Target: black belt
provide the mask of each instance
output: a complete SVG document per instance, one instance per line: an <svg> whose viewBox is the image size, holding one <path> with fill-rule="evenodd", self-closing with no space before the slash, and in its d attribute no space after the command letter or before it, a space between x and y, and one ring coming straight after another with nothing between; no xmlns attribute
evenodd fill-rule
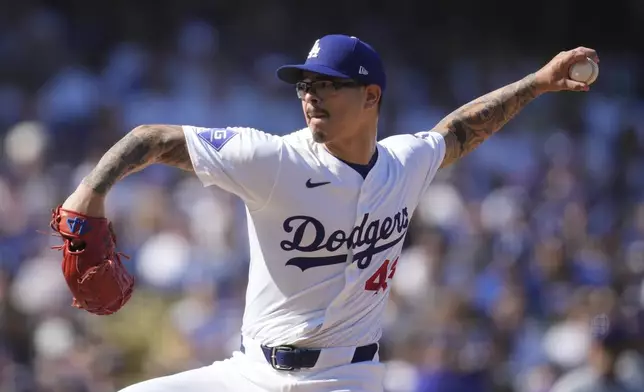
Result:
<svg viewBox="0 0 644 392"><path fill-rule="evenodd" d="M269 347L262 345L261 348L267 361L274 369L279 370L290 371L305 368L313 368L316 364L322 349L309 349L297 348L290 346L285 346ZM374 343L364 346L360 346L355 349L351 363L358 363L373 360L378 350L378 343ZM245 346L242 344L240 349L242 353L245 353Z"/></svg>

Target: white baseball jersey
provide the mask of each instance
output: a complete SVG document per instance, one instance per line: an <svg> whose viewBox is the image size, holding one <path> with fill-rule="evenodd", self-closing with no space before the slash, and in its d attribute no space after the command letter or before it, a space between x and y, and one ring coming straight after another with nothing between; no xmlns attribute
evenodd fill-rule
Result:
<svg viewBox="0 0 644 392"><path fill-rule="evenodd" d="M329 153L323 145L314 142L310 131L305 129L283 136L275 136L250 128L203 128L184 126L188 148L196 173L205 186L216 185L239 196L247 206L250 247L250 268L242 330L243 335L268 346L289 344L315 348L365 345L378 341L381 335L381 321L405 236L414 210L438 170L445 153L445 141L439 133L431 132L389 137L377 143L378 159L365 179L354 169Z"/></svg>

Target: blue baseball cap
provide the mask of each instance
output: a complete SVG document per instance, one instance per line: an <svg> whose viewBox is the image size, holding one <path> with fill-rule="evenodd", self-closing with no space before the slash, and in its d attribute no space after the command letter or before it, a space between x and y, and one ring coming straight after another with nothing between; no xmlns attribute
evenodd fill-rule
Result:
<svg viewBox="0 0 644 392"><path fill-rule="evenodd" d="M294 84L302 80L302 73L306 71L332 77L351 79L362 84L368 85L373 84L378 85L384 92L386 85L386 77L383 64L379 55L370 45L353 36L341 35L326 35L316 41L310 51L304 64L281 66L277 71L277 77L286 83Z"/></svg>

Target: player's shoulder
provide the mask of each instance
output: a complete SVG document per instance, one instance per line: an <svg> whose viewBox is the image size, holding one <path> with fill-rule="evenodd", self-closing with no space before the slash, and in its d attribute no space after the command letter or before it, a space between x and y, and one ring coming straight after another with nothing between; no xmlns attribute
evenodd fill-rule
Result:
<svg viewBox="0 0 644 392"><path fill-rule="evenodd" d="M281 137L277 135L266 132L257 128L245 126L232 126L210 127L187 125L181 126L186 135L201 139L219 151L232 140L239 140L241 145L249 147L260 145L279 145L281 141Z"/></svg>
<svg viewBox="0 0 644 392"><path fill-rule="evenodd" d="M317 155L318 145L313 139L311 131L305 127L283 136L284 145L290 150L299 155L306 156L313 156Z"/></svg>
<svg viewBox="0 0 644 392"><path fill-rule="evenodd" d="M238 126L231 126L224 128L232 132L247 135L256 138L279 143L283 143L291 145L308 145L312 143L312 138L310 133L307 128L301 129L291 132L280 134L271 133L257 128Z"/></svg>
<svg viewBox="0 0 644 392"><path fill-rule="evenodd" d="M391 153L395 155L406 154L410 154L415 152L424 151L431 149L440 149L442 144L444 144L444 140L442 135L434 131L426 131L412 134L399 134L387 137L379 141L379 144L385 148Z"/></svg>
<svg viewBox="0 0 644 392"><path fill-rule="evenodd" d="M407 149L412 144L416 142L414 135L410 134L397 134L395 135L389 136L379 141L381 145L389 150L394 150Z"/></svg>
<svg viewBox="0 0 644 392"><path fill-rule="evenodd" d="M223 126L225 127L202 128L198 128L198 133L205 133L205 134L213 132L227 133L233 135L240 135L251 138L256 138L276 141L280 139L280 136L276 135L254 127L244 126Z"/></svg>
<svg viewBox="0 0 644 392"><path fill-rule="evenodd" d="M290 145L297 146L309 146L313 145L314 141L313 141L311 133L308 128L304 128L297 130L283 136L284 142Z"/></svg>
<svg viewBox="0 0 644 392"><path fill-rule="evenodd" d="M230 132L240 134L259 134L277 137L279 137L270 133L254 127L246 126L213 126L191 125L182 125L183 131L189 131L197 133L218 132Z"/></svg>

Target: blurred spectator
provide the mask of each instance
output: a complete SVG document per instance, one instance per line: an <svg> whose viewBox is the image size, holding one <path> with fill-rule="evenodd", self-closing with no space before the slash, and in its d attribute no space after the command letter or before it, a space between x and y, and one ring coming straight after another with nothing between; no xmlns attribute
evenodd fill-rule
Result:
<svg viewBox="0 0 644 392"><path fill-rule="evenodd" d="M641 367L642 363L632 356L626 356L632 346L631 337L624 327L617 324L615 319L611 320L607 314L599 314L592 318L590 327L592 339L587 354L588 365L571 371L558 380L552 388L552 392L632 392L644 390L644 385L641 373L644 369ZM639 369L637 373L630 371L633 367Z"/></svg>

